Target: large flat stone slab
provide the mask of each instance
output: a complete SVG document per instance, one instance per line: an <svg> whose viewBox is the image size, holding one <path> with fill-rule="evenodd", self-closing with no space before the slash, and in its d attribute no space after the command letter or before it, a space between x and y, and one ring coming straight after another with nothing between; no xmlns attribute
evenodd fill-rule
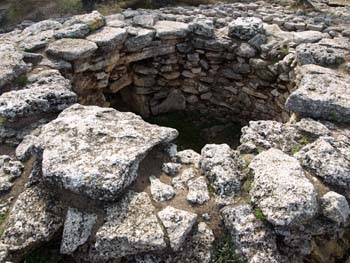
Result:
<svg viewBox="0 0 350 263"><path fill-rule="evenodd" d="M168 21L159 21L155 24L154 28L156 29L156 36L162 39L173 39L182 38L186 37L189 32L189 24L183 23L184 22Z"/></svg>
<svg viewBox="0 0 350 263"><path fill-rule="evenodd" d="M350 78L334 71L314 65L305 65L299 69L300 75L300 82L296 90L288 97L286 104L286 108L291 111L296 112L304 116L340 122L350 122Z"/></svg>
<svg viewBox="0 0 350 263"><path fill-rule="evenodd" d="M132 113L119 112L110 108L102 108L94 106L84 106L77 104L65 110L53 121L43 127L39 139L43 152L42 167L44 179L54 185L94 199L105 200L114 200L136 179L139 164L150 150L157 145L175 140L178 133L175 129L161 127L146 123L142 118Z"/></svg>
<svg viewBox="0 0 350 263"><path fill-rule="evenodd" d="M49 54L63 59L69 61L86 58L92 55L98 48L98 46L93 42L87 40L81 39L65 38L56 41L50 44L49 45L46 51Z"/></svg>

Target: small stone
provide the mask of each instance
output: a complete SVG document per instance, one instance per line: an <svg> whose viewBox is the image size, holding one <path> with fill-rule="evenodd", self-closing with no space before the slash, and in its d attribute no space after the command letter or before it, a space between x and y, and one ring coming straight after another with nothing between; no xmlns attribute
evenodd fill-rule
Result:
<svg viewBox="0 0 350 263"><path fill-rule="evenodd" d="M192 150L182 150L184 151L177 152L177 153L174 158L174 162L175 161L182 164L192 164L196 166L198 166L198 165L200 158L200 154Z"/></svg>
<svg viewBox="0 0 350 263"><path fill-rule="evenodd" d="M188 187L189 191L187 195L187 200L192 203L194 204L198 204L202 205L203 204L210 199L207 184L205 177L201 176L188 182Z"/></svg>
<svg viewBox="0 0 350 263"><path fill-rule="evenodd" d="M179 175L175 176L172 180L172 185L173 185L175 189L185 189L189 180L195 177L196 177L196 172L194 168L190 167L183 170Z"/></svg>
<svg viewBox="0 0 350 263"><path fill-rule="evenodd" d="M170 206L168 206L160 212L158 212L158 216L162 222L167 232L169 239L171 248L175 251L179 251L181 248L187 236L196 222L197 218L196 214L182 210L177 209Z"/></svg>
<svg viewBox="0 0 350 263"><path fill-rule="evenodd" d="M329 219L335 222L339 225L344 224L346 223L348 219L350 214L350 210L349 205L345 197L335 192L330 191L323 196L322 195L321 202L322 214Z"/></svg>
<svg viewBox="0 0 350 263"><path fill-rule="evenodd" d="M54 35L56 39L67 38L83 38L87 35L88 35L90 31L88 26L87 25L82 23L77 23L79 24L74 24L70 26L66 27L56 31Z"/></svg>
<svg viewBox="0 0 350 263"><path fill-rule="evenodd" d="M169 162L171 163L164 163L162 167L162 171L167 174L171 176L175 176L180 170L182 167L182 165L177 163L175 163Z"/></svg>
<svg viewBox="0 0 350 263"><path fill-rule="evenodd" d="M171 199L175 196L175 192L172 186L166 184L161 182L159 179L153 176L151 176L150 179L151 184L150 189L153 199L158 202L167 201Z"/></svg>

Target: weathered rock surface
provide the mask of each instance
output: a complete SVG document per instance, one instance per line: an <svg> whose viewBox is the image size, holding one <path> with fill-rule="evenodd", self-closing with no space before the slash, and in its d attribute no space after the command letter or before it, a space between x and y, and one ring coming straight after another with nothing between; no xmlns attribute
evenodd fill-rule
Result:
<svg viewBox="0 0 350 263"><path fill-rule="evenodd" d="M155 210L147 194L143 193L128 192L121 201L111 206L107 210L107 214L106 223L100 228L96 234L96 240L95 249L100 258L104 260L116 259L124 256L150 252L164 249L166 245L162 228L155 215Z"/></svg>
<svg viewBox="0 0 350 263"><path fill-rule="evenodd" d="M122 45L125 41L127 37L127 33L125 29L119 28L108 27L104 27L104 28L100 30L95 32L87 37L86 39L90 41L95 42L99 48L101 48L105 50L112 50L116 47Z"/></svg>
<svg viewBox="0 0 350 263"><path fill-rule="evenodd" d="M74 252L78 247L82 245L87 241L91 234L92 229L97 219L97 215L84 212L80 212L80 211L74 208L69 208L66 217L61 244L60 253L65 254L70 254Z"/></svg>
<svg viewBox="0 0 350 263"><path fill-rule="evenodd" d="M350 210L349 205L345 197L335 192L330 191L323 196L322 196L321 200L322 214L329 219L337 223L338 224L342 224L346 223L348 219L350 214Z"/></svg>
<svg viewBox="0 0 350 263"><path fill-rule="evenodd" d="M256 219L250 206L248 205L240 205L235 207L227 206L221 212L223 217L226 229L229 231L235 244L239 249L245 260L250 263L256 263L260 262L265 263L277 263L283 262L277 248L276 239L271 229L263 224L261 220Z"/></svg>
<svg viewBox="0 0 350 263"><path fill-rule="evenodd" d="M9 156L5 155L0 155L0 195L1 195L10 191L13 186L16 179L22 175L24 168L23 164L21 162L14 160Z"/></svg>
<svg viewBox="0 0 350 263"><path fill-rule="evenodd" d="M184 243L187 236L196 222L197 218L196 214L182 210L177 209L169 206L162 210L163 211L158 212L158 216L162 222L167 232L170 243L171 248L175 251L179 251Z"/></svg>
<svg viewBox="0 0 350 263"><path fill-rule="evenodd" d="M166 201L171 199L175 196L175 192L172 186L166 184L161 182L159 179L153 176L151 176L150 179L151 184L150 189L153 199L158 202Z"/></svg>
<svg viewBox="0 0 350 263"><path fill-rule="evenodd" d="M49 54L53 56L61 58L68 61L73 61L73 60L86 58L92 55L97 49L97 45L93 42L81 39L68 38L64 38L56 41L50 44L46 51Z"/></svg>
<svg viewBox="0 0 350 263"><path fill-rule="evenodd" d="M253 184L253 188L250 192L252 197L252 202L258 206L266 217L268 221L277 226L286 226L306 222L315 216L317 209L316 192L314 187L306 177L304 172L300 164L295 158L291 157L279 150L273 148L258 155L252 160L249 166L252 170L254 178Z"/></svg>
<svg viewBox="0 0 350 263"><path fill-rule="evenodd" d="M302 115L320 119L330 120L338 122L350 122L350 107L349 78L330 70L326 70L323 68L313 65L306 65L301 68L300 71L302 75L300 83L297 90L290 95L286 103L287 109L298 113Z"/></svg>
<svg viewBox="0 0 350 263"><path fill-rule="evenodd" d="M202 174L208 178L209 182L214 189L217 194L222 197L228 197L233 196L239 192L242 180L246 177L240 170L242 165L242 162L237 152L233 151L228 145L224 144L218 145L212 144L208 144L202 149L200 163L200 169Z"/></svg>
<svg viewBox="0 0 350 263"><path fill-rule="evenodd" d="M172 21L158 21L154 26L155 30L156 29L156 36L162 39L168 39L185 38L189 31L189 25L185 23Z"/></svg>
<svg viewBox="0 0 350 263"><path fill-rule="evenodd" d="M16 51L15 47L12 44L8 43L1 43L0 48L0 88L11 81L12 81L19 76L25 73L29 70L29 68L25 63L23 60L23 53ZM0 95L2 92L1 91L0 89Z"/></svg>
<svg viewBox="0 0 350 263"><path fill-rule="evenodd" d="M197 178L189 181L187 185L188 185L188 193L186 199L190 202L194 204L203 204L210 199L207 184L205 177L201 176Z"/></svg>
<svg viewBox="0 0 350 263"><path fill-rule="evenodd" d="M24 192L19 195L8 217L6 228L1 238L2 243L9 246L9 250L13 257L17 257L21 254L39 246L46 242L50 241L52 237L56 234L63 224L63 209L60 202L49 192L36 185L35 187L26 189Z"/></svg>
<svg viewBox="0 0 350 263"><path fill-rule="evenodd" d="M233 21L229 24L229 35L240 38L240 39L244 40L248 40L252 38L259 33L263 33L264 30L262 21L260 18L252 17L246 17L248 18L243 17L239 17Z"/></svg>
<svg viewBox="0 0 350 263"><path fill-rule="evenodd" d="M349 191L350 179L349 145L347 137L345 140L336 140L331 137L321 137L313 143L306 146L299 151L295 156L301 163L306 170L322 179L325 183L337 191L340 190L342 194L346 195L348 198L350 195Z"/></svg>
<svg viewBox="0 0 350 263"><path fill-rule="evenodd" d="M169 128L164 128L146 123L137 115L130 113L122 113L110 108L102 108L94 106L83 106L76 104L62 112L57 119L44 126L39 137L43 151L42 164L43 178L51 184L94 199L105 200L114 200L136 179L138 166L148 152L156 145L174 140L177 136L177 131Z"/></svg>

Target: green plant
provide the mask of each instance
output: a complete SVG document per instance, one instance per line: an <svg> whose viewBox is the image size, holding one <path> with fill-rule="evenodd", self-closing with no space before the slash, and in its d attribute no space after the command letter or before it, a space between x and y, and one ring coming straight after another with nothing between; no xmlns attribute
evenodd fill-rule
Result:
<svg viewBox="0 0 350 263"><path fill-rule="evenodd" d="M255 214L256 219L263 221L265 221L267 219L266 216L265 216L260 208L256 208L254 211L254 216Z"/></svg>
<svg viewBox="0 0 350 263"><path fill-rule="evenodd" d="M249 177L247 179L242 186L242 190L246 192L249 192L253 187L253 178Z"/></svg>
<svg viewBox="0 0 350 263"><path fill-rule="evenodd" d="M2 116L0 116L0 126L1 126L6 122L6 118Z"/></svg>
<svg viewBox="0 0 350 263"><path fill-rule="evenodd" d="M301 136L303 137L299 140L299 144L301 144L303 146L309 144L311 142L311 138L307 136L303 135L305 136Z"/></svg>
<svg viewBox="0 0 350 263"><path fill-rule="evenodd" d="M214 253L214 254L211 260L211 263L243 263L243 261L240 256L240 255L237 254L231 237L230 234L225 234L219 241L215 246Z"/></svg>
<svg viewBox="0 0 350 263"><path fill-rule="evenodd" d="M27 76L23 75L21 76L19 76L15 81L15 82L18 86L23 87L27 85L28 84L28 80Z"/></svg>
<svg viewBox="0 0 350 263"><path fill-rule="evenodd" d="M62 14L66 14L77 13L83 10L83 8L81 0L59 0L61 1L57 1L57 5L58 11Z"/></svg>
<svg viewBox="0 0 350 263"><path fill-rule="evenodd" d="M302 145L298 144L296 145L294 145L291 149L291 154L293 155L300 151L302 147Z"/></svg>

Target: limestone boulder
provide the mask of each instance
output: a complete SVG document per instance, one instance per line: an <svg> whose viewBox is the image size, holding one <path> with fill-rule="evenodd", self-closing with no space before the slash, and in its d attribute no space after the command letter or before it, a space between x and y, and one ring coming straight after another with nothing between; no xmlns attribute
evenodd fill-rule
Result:
<svg viewBox="0 0 350 263"><path fill-rule="evenodd" d="M267 226L260 220L255 217L254 212L250 206L246 204L235 206L228 206L222 209L221 213L224 220L225 227L229 232L234 243L245 260L250 263L277 263L284 262L277 248L276 239L272 229Z"/></svg>
<svg viewBox="0 0 350 263"><path fill-rule="evenodd" d="M19 195L12 209L8 216L8 221L6 225L5 230L1 238L1 242L9 247L10 254L14 257L17 257L24 253L45 243L50 241L63 225L63 209L61 204L53 194L39 186L35 186L35 187L27 189Z"/></svg>
<svg viewBox="0 0 350 263"><path fill-rule="evenodd" d="M192 229L197 219L197 215L193 213L182 210L177 209L169 206L162 210L163 211L158 212L158 216L163 224L168 235L168 236L172 250L179 251L184 243L186 238Z"/></svg>
<svg viewBox="0 0 350 263"><path fill-rule="evenodd" d="M51 184L94 199L103 200L114 200L135 180L138 174L137 170L140 163L151 149L157 145L174 140L178 134L176 130L149 124L143 121L141 117L131 113L123 113L110 108L102 108L94 106L84 106L76 104L65 110L53 121L43 127L39 139L43 151L42 162L43 178Z"/></svg>
<svg viewBox="0 0 350 263"><path fill-rule="evenodd" d="M218 145L212 144L208 144L203 148L201 152L200 167L201 174L205 176L208 180L210 185L214 188L214 190L219 196L224 197L228 197L233 196L239 192L242 180L246 177L240 170L242 163L238 153L225 144Z"/></svg>
<svg viewBox="0 0 350 263"><path fill-rule="evenodd" d="M65 38L56 41L50 44L47 49L46 52L50 55L69 61L86 58L92 55L97 49L97 45L93 42L87 40L81 39Z"/></svg>
<svg viewBox="0 0 350 263"><path fill-rule="evenodd" d="M162 228L155 214L155 209L152 204L150 199L146 193L138 193L130 191L117 203L107 208L107 216L106 221L102 227L97 231L96 236L95 250L100 259L107 260L120 258L127 255L134 255L136 254L162 250L166 247L165 238Z"/></svg>
<svg viewBox="0 0 350 263"><path fill-rule="evenodd" d="M325 70L319 66L313 65L304 65L299 71L301 75L299 83L296 90L288 97L286 104L286 108L291 111L299 113L300 115L319 119L330 120L338 122L350 122L350 90L349 77L328 69Z"/></svg>
<svg viewBox="0 0 350 263"><path fill-rule="evenodd" d="M252 38L258 34L264 32L263 23L261 19L260 18L252 17L240 17L232 21L229 25L229 33L228 31L229 36L238 38L242 40L248 40Z"/></svg>
<svg viewBox="0 0 350 263"><path fill-rule="evenodd" d="M151 176L150 179L151 184L150 189L153 199L158 202L166 201L171 199L175 196L175 192L172 186L166 184L161 182L159 179L153 176Z"/></svg>
<svg viewBox="0 0 350 263"><path fill-rule="evenodd" d="M63 234L61 244L60 253L65 254L70 254L74 252L78 247L82 245L87 241L91 234L92 229L97 219L97 215L85 212L82 212L77 209L70 207L67 212L66 218L65 220Z"/></svg>
<svg viewBox="0 0 350 263"><path fill-rule="evenodd" d="M13 45L9 43L1 43L0 46L0 62L1 60L0 67L0 88L3 87L6 84L12 81L19 76L25 73L29 70L29 68L23 60L24 54L18 51L17 52ZM0 94L2 93L0 89Z"/></svg>
<svg viewBox="0 0 350 263"><path fill-rule="evenodd" d="M185 38L189 32L189 24L183 23L184 22L168 21L158 21L154 26L154 27L156 31L156 35L158 38L165 39L170 39Z"/></svg>
<svg viewBox="0 0 350 263"><path fill-rule="evenodd" d="M322 179L324 182L335 190L340 192L348 197L350 196L349 188L350 184L350 175L349 146L346 138L343 140L337 140L332 137L321 137L313 143L306 146L299 151L295 156L301 163L305 169Z"/></svg>
<svg viewBox="0 0 350 263"><path fill-rule="evenodd" d="M313 184L307 179L301 166L297 160L279 150L272 148L257 155L252 161L249 166L252 171L254 177L253 182L253 187L250 193L254 204L261 209L262 213L266 216L267 220L274 225L279 226L298 225L306 222L310 220L315 216L318 209L316 197L317 195Z"/></svg>
<svg viewBox="0 0 350 263"><path fill-rule="evenodd" d="M350 210L349 205L345 197L335 192L331 191L322 196L321 201L322 213L324 216L340 225L340 224L344 224L346 223L348 219L350 214Z"/></svg>
<svg viewBox="0 0 350 263"><path fill-rule="evenodd" d="M112 50L118 46L121 46L125 41L128 35L126 30L122 28L105 27L100 30L93 33L86 38L88 40L93 42L97 44L98 47L104 50Z"/></svg>

